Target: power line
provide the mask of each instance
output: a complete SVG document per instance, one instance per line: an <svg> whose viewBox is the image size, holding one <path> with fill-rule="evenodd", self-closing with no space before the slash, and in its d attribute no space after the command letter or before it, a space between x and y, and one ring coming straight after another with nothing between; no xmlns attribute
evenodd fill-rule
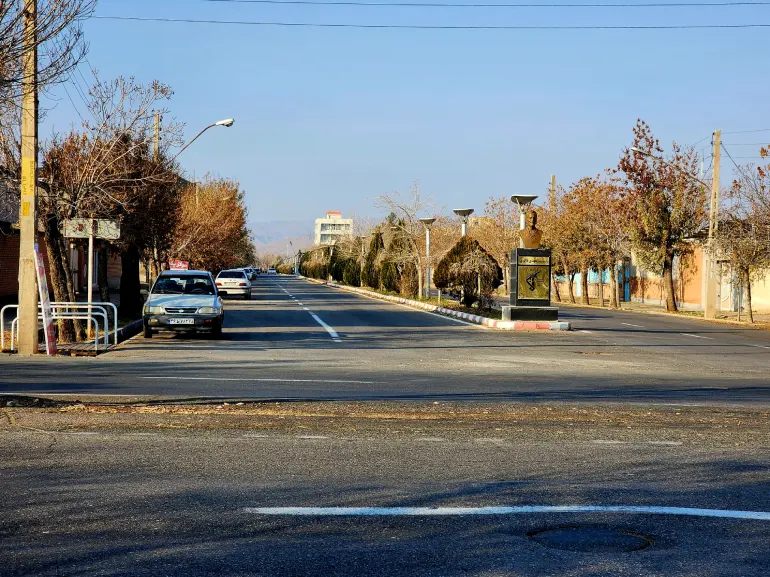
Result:
<svg viewBox="0 0 770 577"><path fill-rule="evenodd" d="M664 30L687 29L729 29L770 28L770 24L731 24L695 25L568 25L565 26L545 25L524 26L520 25L425 25L379 24L332 23L314 23L302 22L219 20L143 17L111 16L94 16L90 18L105 20L176 23L233 25L287 27L382 29L422 29L445 30Z"/></svg>
<svg viewBox="0 0 770 577"><path fill-rule="evenodd" d="M687 2L665 3L561 3L542 4L522 3L475 3L413 2L381 2L377 1L367 2L352 0L332 0L328 1L310 0L201 0L206 2L221 3L293 5L334 6L411 7L442 8L645 8L720 7L763 6L770 5L769 1L725 2Z"/></svg>
<svg viewBox="0 0 770 577"><path fill-rule="evenodd" d="M757 133L766 132L770 132L770 128L766 129L757 129L741 131L728 132L724 132L721 134L729 135L742 134Z"/></svg>
<svg viewBox="0 0 770 577"><path fill-rule="evenodd" d="M761 146L766 147L770 145L770 141L766 142L752 143L726 143L724 144L729 144L731 146Z"/></svg>

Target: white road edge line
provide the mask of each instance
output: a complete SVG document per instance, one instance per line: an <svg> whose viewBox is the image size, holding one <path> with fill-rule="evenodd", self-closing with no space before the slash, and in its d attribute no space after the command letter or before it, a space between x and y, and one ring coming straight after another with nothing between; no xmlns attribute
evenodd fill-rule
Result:
<svg viewBox="0 0 770 577"><path fill-rule="evenodd" d="M756 348L766 349L770 350L770 347L761 345L749 344L748 346Z"/></svg>
<svg viewBox="0 0 770 577"><path fill-rule="evenodd" d="M626 326L628 326L638 328L644 328L643 326L629 323L619 323Z"/></svg>
<svg viewBox="0 0 770 577"><path fill-rule="evenodd" d="M277 516L461 516L484 515L544 514L559 513L623 513L741 519L770 521L770 512L657 506L591 505L540 506L527 506L450 507L271 507L248 507L240 509L244 513Z"/></svg>
<svg viewBox="0 0 770 577"><path fill-rule="evenodd" d="M688 333L680 333L680 335L703 339L713 340L713 337L709 337L705 336L692 334Z"/></svg>

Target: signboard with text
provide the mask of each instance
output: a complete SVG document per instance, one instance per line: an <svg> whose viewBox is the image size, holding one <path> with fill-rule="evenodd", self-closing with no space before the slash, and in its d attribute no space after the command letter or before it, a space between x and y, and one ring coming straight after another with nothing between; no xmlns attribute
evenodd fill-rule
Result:
<svg viewBox="0 0 770 577"><path fill-rule="evenodd" d="M168 264L170 270L189 270L189 262L180 260L173 259L169 259Z"/></svg>
<svg viewBox="0 0 770 577"><path fill-rule="evenodd" d="M63 234L64 238L88 238L91 236L93 227L93 237L106 240L118 240L120 237L120 227L118 221L99 219L95 220L80 218L65 220Z"/></svg>
<svg viewBox="0 0 770 577"><path fill-rule="evenodd" d="M48 285L44 262L39 250L37 243L35 246L34 253L37 276L37 280L39 292L40 304L42 310L46 349L48 355L56 355L56 342L53 324L51 304L48 291Z"/></svg>

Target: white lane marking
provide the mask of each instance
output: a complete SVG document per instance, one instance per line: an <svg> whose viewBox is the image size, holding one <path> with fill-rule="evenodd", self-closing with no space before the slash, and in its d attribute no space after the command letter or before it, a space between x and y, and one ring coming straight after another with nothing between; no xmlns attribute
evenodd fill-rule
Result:
<svg viewBox="0 0 770 577"><path fill-rule="evenodd" d="M302 435L297 437L298 439L307 440L317 440L328 439L328 437L327 436L317 435Z"/></svg>
<svg viewBox="0 0 770 577"><path fill-rule="evenodd" d="M644 328L643 326L629 323L619 323L626 326L628 326L638 328Z"/></svg>
<svg viewBox="0 0 770 577"><path fill-rule="evenodd" d="M303 310L307 311L319 325L320 325L328 332L335 342L340 343L342 342L341 338L337 332L331 327L323 321L315 314L308 308L304 306L302 302L297 301L297 306L302 306ZM280 287L287 295L292 296L284 287ZM296 300L293 296L291 297Z"/></svg>
<svg viewBox="0 0 770 577"><path fill-rule="evenodd" d="M770 512L756 511L654 506L596 505L532 506L449 507L276 507L248 507L240 509L244 513L278 516L460 516L568 513L628 513L679 516L686 516L770 521Z"/></svg>
<svg viewBox="0 0 770 577"><path fill-rule="evenodd" d="M340 338L337 332L331 327L322 320L315 314L309 311L308 311L315 321L325 329L336 342L341 342Z"/></svg>
<svg viewBox="0 0 770 577"><path fill-rule="evenodd" d="M593 440L592 442L596 444L615 445L622 444L626 444L626 442L625 441L613 440L604 440L598 439L600 440Z"/></svg>
<svg viewBox="0 0 770 577"><path fill-rule="evenodd" d="M576 332L579 332L583 333L592 334L593 332L593 331L582 329L581 329Z"/></svg>
<svg viewBox="0 0 770 577"><path fill-rule="evenodd" d="M750 344L746 346L757 348L766 349L770 350L770 346L766 346Z"/></svg>
<svg viewBox="0 0 770 577"><path fill-rule="evenodd" d="M671 446L680 446L684 443L676 441L648 441L648 444L652 445Z"/></svg>
<svg viewBox="0 0 770 577"><path fill-rule="evenodd" d="M686 333L680 333L681 335L696 338L713 340L713 337L709 337L705 336L692 334Z"/></svg>
<svg viewBox="0 0 770 577"><path fill-rule="evenodd" d="M258 382L283 382L306 383L321 383L344 384L377 384L371 381L347 380L302 379L278 378L231 378L211 376L212 377L186 377L164 376L143 376L139 378L150 380L179 380L224 381L243 382L241 381Z"/></svg>
<svg viewBox="0 0 770 577"><path fill-rule="evenodd" d="M446 440L445 439L438 437L422 437L417 439L417 441L426 442L443 442Z"/></svg>

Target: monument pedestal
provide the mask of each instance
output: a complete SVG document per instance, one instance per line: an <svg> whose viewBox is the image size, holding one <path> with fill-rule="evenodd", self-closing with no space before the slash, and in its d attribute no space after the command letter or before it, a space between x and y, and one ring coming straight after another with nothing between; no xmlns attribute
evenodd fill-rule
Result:
<svg viewBox="0 0 770 577"><path fill-rule="evenodd" d="M504 305L502 308L502 321L558 321L558 307L546 307L516 306Z"/></svg>
<svg viewBox="0 0 770 577"><path fill-rule="evenodd" d="M510 306L503 306L503 320L514 321L558 321L558 309L551 306L551 251L547 249L538 249L516 248L511 253L511 265L510 273L511 281Z"/></svg>

